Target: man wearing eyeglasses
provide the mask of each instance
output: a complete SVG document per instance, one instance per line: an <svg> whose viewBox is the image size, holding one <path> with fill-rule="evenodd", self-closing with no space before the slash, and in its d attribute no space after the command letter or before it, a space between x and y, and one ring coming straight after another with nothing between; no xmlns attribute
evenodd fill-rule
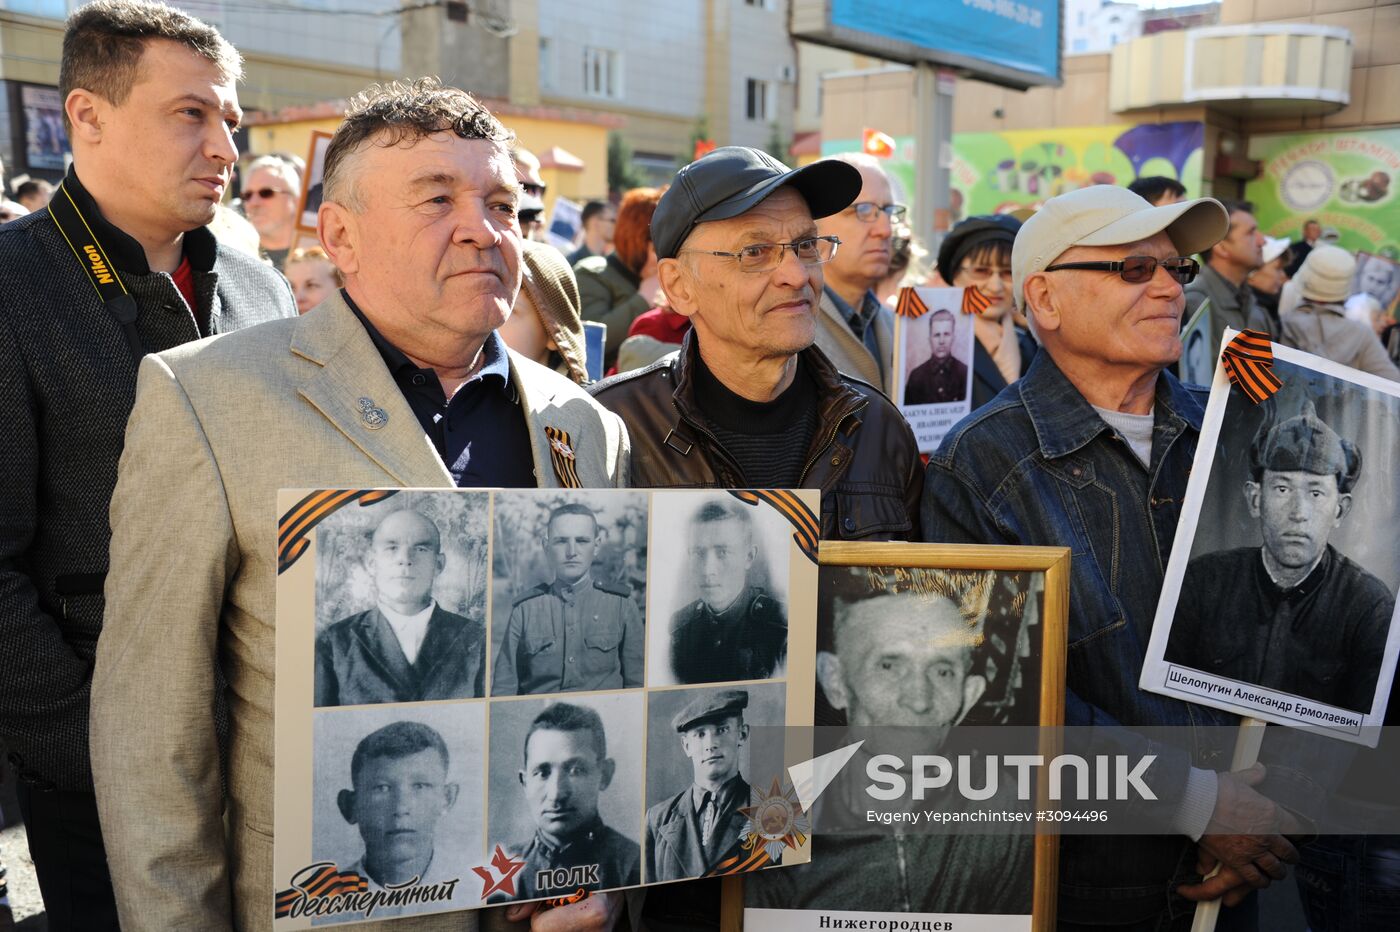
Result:
<svg viewBox="0 0 1400 932"><path fill-rule="evenodd" d="M631 483L638 487L815 488L822 490L822 537L837 539L907 539L916 521L923 472L912 432L896 408L875 388L843 375L814 343L824 267L841 245L836 237L820 235L815 220L845 209L863 186L858 169L830 159L792 171L761 150L726 146L681 169L658 205L650 226L661 282L672 310L689 318L693 325L679 351L646 368L607 379L591 389L598 401L622 417L632 438Z"/></svg>
<svg viewBox="0 0 1400 932"><path fill-rule="evenodd" d="M297 208L300 196L300 177L292 164L276 156L261 156L253 161L248 167L241 191L241 198L245 215L259 233L260 247L278 269L282 268L295 239Z"/></svg>
<svg viewBox="0 0 1400 932"><path fill-rule="evenodd" d="M818 312L816 344L840 370L882 389L888 395L893 391L893 314L878 298L873 290L889 271L892 256L894 225L905 217L908 208L893 202L890 180L876 158L863 153L844 153L833 157L858 169L863 184L855 202L843 210L819 220L819 234L840 238L841 248L823 268L825 283Z"/></svg>
<svg viewBox="0 0 1400 932"><path fill-rule="evenodd" d="M1231 227L1224 206L1211 198L1157 207L1122 187L1094 186L1052 198L1019 230L1012 251L1013 292L1043 346L1025 376L952 430L930 459L922 513L923 540L939 542L1072 546L1066 725L1189 726L1234 724L1233 716L1142 691L1137 684L1203 419L1204 390L1186 388L1166 369L1180 356L1184 288L1199 268L1189 257L1217 243ZM1130 836L1066 836L1061 843L1058 929L1178 927L1197 901L1226 895L1227 905L1287 874L1284 862L1296 860L1296 850L1280 832L1292 819L1251 788L1264 774L1216 774L1205 765L1229 760L1225 728L1195 730L1196 758L1161 747L1146 779L1161 797L1143 809L1163 834ZM1145 739L1123 728L1109 734L1121 753L1145 754ZM1239 912L1226 908L1221 928L1248 927L1252 899ZM1265 817L1239 834L1246 806ZM1202 883L1200 875L1221 862L1221 875Z"/></svg>

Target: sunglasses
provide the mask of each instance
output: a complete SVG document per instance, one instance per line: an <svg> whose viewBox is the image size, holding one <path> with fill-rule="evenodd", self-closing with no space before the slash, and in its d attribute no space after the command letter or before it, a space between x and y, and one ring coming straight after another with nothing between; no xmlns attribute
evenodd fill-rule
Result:
<svg viewBox="0 0 1400 932"><path fill-rule="evenodd" d="M1061 270L1083 270L1117 272L1126 283L1141 284L1150 281L1159 265L1177 282L1184 285L1193 281L1199 272L1199 263L1193 259L1181 256L1170 257L1162 260L1149 256L1130 256L1120 261L1078 262L1062 263L1046 267L1045 272Z"/></svg>
<svg viewBox="0 0 1400 932"><path fill-rule="evenodd" d="M290 192L280 189L266 187L262 188L246 190L242 192L241 196L242 200L247 201L257 198L266 199L270 199L276 195L281 194L289 194Z"/></svg>
<svg viewBox="0 0 1400 932"><path fill-rule="evenodd" d="M526 194L536 197L543 197L546 190L546 186L529 183L523 183L522 187Z"/></svg>

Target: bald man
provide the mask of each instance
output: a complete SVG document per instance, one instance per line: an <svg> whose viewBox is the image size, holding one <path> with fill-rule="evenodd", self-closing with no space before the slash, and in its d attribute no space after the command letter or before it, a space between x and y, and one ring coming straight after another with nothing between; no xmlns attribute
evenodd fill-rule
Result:
<svg viewBox="0 0 1400 932"><path fill-rule="evenodd" d="M434 600L431 589L446 565L438 527L432 519L418 511L405 509L389 513L372 532L370 552L364 561L375 582L376 606L330 625L317 638L315 658L315 706L330 706L482 697L484 693L485 625L441 608Z"/></svg>

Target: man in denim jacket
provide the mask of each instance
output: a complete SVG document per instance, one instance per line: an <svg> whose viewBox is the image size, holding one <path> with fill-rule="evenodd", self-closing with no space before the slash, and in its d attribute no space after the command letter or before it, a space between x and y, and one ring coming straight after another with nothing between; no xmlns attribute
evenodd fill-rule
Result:
<svg viewBox="0 0 1400 932"><path fill-rule="evenodd" d="M1065 836L1061 846L1058 928L1176 929L1189 927L1196 900L1225 896L1226 906L1219 929L1253 928L1256 914L1250 890L1284 877L1297 852L1281 832L1298 824L1251 788L1264 778L1263 767L1235 774L1212 772L1229 764L1220 728L1198 734L1196 760L1149 744L1124 727L1233 725L1233 716L1139 690L1143 659L1199 436L1205 394L1187 389L1165 369L1179 358L1183 287L1199 268L1188 256L1205 250L1229 231L1228 214L1211 198L1157 208L1125 189L1097 185L1053 198L1021 228L1013 247L1013 293L1044 349L1024 377L954 428L929 462L921 515L924 540L1072 547L1066 724L1107 726L1121 750L1159 754L1151 785L1166 788L1159 801L1140 809L1166 835ZM1263 817L1247 822L1257 834L1226 834L1246 822L1245 811ZM1222 861L1219 876L1202 884L1200 875Z"/></svg>

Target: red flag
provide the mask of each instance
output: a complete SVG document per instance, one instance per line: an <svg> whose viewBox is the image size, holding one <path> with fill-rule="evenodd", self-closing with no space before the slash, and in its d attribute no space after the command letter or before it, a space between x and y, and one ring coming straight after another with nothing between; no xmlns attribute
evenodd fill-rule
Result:
<svg viewBox="0 0 1400 932"><path fill-rule="evenodd" d="M865 128L862 133L862 152L880 158L891 158L895 153L895 142L892 137L875 129Z"/></svg>
<svg viewBox="0 0 1400 932"><path fill-rule="evenodd" d="M693 160L697 160L708 154L716 149L717 145L713 139L696 139L694 149Z"/></svg>

